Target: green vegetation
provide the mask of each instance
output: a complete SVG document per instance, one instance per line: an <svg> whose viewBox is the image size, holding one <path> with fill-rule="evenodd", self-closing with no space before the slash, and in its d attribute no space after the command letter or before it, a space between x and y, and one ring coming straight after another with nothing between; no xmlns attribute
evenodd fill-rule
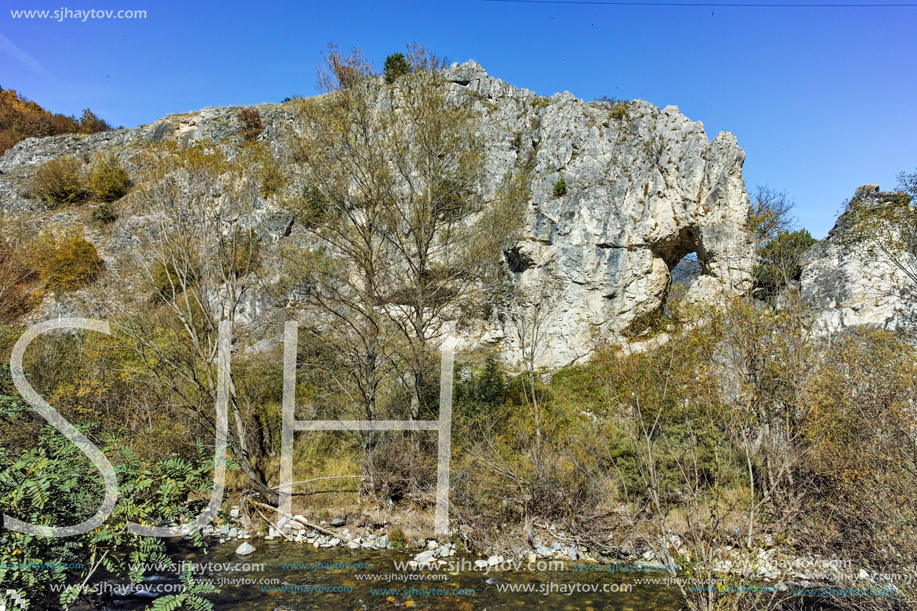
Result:
<svg viewBox="0 0 917 611"><path fill-rule="evenodd" d="M550 102L549 98L542 96L534 96L531 101L531 105L535 108L545 108L549 106Z"/></svg>
<svg viewBox="0 0 917 611"><path fill-rule="evenodd" d="M137 584L143 576L143 563L171 564L161 539L140 537L127 532L127 523L165 524L195 516L206 503L190 498L205 494L213 484L208 472L211 467L203 447L195 460L173 458L155 463L144 462L132 452L123 438L98 439L96 427L83 426L83 433L95 438L114 465L119 481L119 499L112 514L102 526L86 534L68 538L64 544L42 537L10 532L0 539L0 582L19 593L34 608L68 608L84 593L82 587L96 574L105 571ZM100 503L104 486L101 476L72 443L49 426L27 442L31 447L20 447L6 431L35 425L30 409L8 396L0 396L0 429L4 430L0 443L0 512L30 523L46 526L68 526L91 517ZM195 594L213 590L195 589L187 594ZM58 583L67 586L63 591L53 589Z"/></svg>
<svg viewBox="0 0 917 611"><path fill-rule="evenodd" d="M36 276L35 268L28 255L29 245L29 232L17 224L0 219L0 323L13 321L28 312L35 303L29 289Z"/></svg>
<svg viewBox="0 0 917 611"><path fill-rule="evenodd" d="M566 195L567 191L567 185L565 180L562 176L558 181L555 182L553 189L553 193L554 197L562 197Z"/></svg>
<svg viewBox="0 0 917 611"><path fill-rule="evenodd" d="M412 72L412 67L403 53L398 52L388 56L384 63L383 72L386 83L391 84L399 78Z"/></svg>
<svg viewBox="0 0 917 611"><path fill-rule="evenodd" d="M101 203L92 210L91 219L95 222L102 225L107 225L116 221L119 217L116 207L111 203Z"/></svg>
<svg viewBox="0 0 917 611"><path fill-rule="evenodd" d="M621 121L625 118L629 106L631 102L629 100L607 97L609 96L601 96L592 103L603 105L609 109L609 120Z"/></svg>
<svg viewBox="0 0 917 611"><path fill-rule="evenodd" d="M154 601L151 611L179 611L183 609L189 609L193 611L213 611L213 603L205 599L202 595L221 592L216 587L209 583L199 583L195 582L192 568L188 567L182 572L182 580L184 588L180 594L165 596Z"/></svg>
<svg viewBox="0 0 917 611"><path fill-rule="evenodd" d="M393 550L403 550L408 545L408 541L401 527L395 527L389 535L389 541Z"/></svg>
<svg viewBox="0 0 917 611"><path fill-rule="evenodd" d="M790 281L799 281L801 273L801 256L818 241L812 237L807 230L799 230L794 232L782 231L777 234L774 239L768 241L759 249L759 260L754 270L755 294L760 298L769 299L775 297Z"/></svg>
<svg viewBox="0 0 917 611"><path fill-rule="evenodd" d="M30 191L31 195L40 198L52 207L58 207L80 203L87 195L82 174L82 164L73 157L62 157L48 161L37 169L31 180Z"/></svg>
<svg viewBox="0 0 917 611"><path fill-rule="evenodd" d="M127 171L123 167L114 154L109 153L99 157L90 167L87 184L89 194L96 202L109 203L114 202L127 194L130 186L130 179Z"/></svg>

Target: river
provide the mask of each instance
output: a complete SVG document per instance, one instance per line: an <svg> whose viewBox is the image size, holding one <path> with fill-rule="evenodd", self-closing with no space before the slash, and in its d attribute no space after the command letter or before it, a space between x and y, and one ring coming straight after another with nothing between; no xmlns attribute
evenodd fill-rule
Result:
<svg viewBox="0 0 917 611"><path fill-rule="evenodd" d="M211 546L207 551L184 547L172 548L169 555L177 562L195 563L206 570L201 580L210 580L220 588L220 593L206 595L218 611L297 611L334 609L363 610L388 609L444 609L453 610L504 609L613 610L617 611L674 610L681 606L677 587L635 584L636 579L665 576L658 573L637 575L605 571L578 571L573 567L587 564L568 561L561 566L528 568L526 562L512 568L507 564L486 571L474 568L474 557L454 556L446 559L452 565L441 570L415 571L395 565L412 559L409 554L391 551L322 548L271 541L256 541L256 553L244 557L234 554L238 543ZM120 597L108 607L113 611L132 611L144 609L151 602L149 597ZM142 587L167 592L176 585L176 575L161 574L148 580Z"/></svg>

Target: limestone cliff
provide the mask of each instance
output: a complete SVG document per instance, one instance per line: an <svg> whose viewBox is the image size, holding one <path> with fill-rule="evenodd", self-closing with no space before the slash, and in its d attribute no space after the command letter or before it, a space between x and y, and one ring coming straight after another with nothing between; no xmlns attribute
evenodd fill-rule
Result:
<svg viewBox="0 0 917 611"><path fill-rule="evenodd" d="M881 192L876 184L858 187L848 206L826 238L807 251L802 260L801 294L816 313L814 332L821 336L833 335L857 327L870 327L901 333L912 338L917 336L917 322L912 305L917 297L917 255L914 248L914 231L917 215L904 194L892 192Z"/></svg>
<svg viewBox="0 0 917 611"><path fill-rule="evenodd" d="M487 157L486 193L494 194L509 170L526 166L531 197L525 218L519 218L520 240L505 252L506 275L525 291L524 304L497 304L493 316L465 332L467 343L487 343L514 361L519 351L506 308L545 305L546 347L538 353L538 364L555 368L588 356L596 338L615 341L663 306L670 280L670 270L687 254L696 253L704 274L690 288L689 298L708 299L723 291L748 291L754 259L752 244L744 227L749 202L741 172L745 154L730 133L720 133L710 142L701 123L688 120L674 105L661 109L641 100L624 103L584 102L565 92L544 98L489 76L476 62L454 65L446 72L455 102L472 106L478 114ZM138 153L146 143L169 139L180 143L209 142L229 149L240 146L238 108L225 107L166 117L149 125L88 136L63 136L23 141L0 159L0 207L5 215L26 215L37 225L80 223L77 212L52 212L24 194L23 183L40 163L66 154L85 159L93 152L111 150L128 166L138 163ZM135 220L126 215L107 231L86 227L85 231L106 258L136 247ZM264 240L297 239L288 216L276 200L260 202ZM260 137L276 149L282 145L278 135L293 118L286 104L258 106L265 129ZM49 297L39 310L40 317L61 312ZM257 309L255 318L271 319L269 309ZM567 189L554 189L561 179Z"/></svg>

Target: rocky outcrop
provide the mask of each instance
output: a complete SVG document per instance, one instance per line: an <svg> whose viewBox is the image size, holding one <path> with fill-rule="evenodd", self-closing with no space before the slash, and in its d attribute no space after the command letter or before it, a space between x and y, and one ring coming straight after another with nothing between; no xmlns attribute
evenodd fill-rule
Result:
<svg viewBox="0 0 917 611"><path fill-rule="evenodd" d="M492 78L473 62L449 71L460 93L482 113L493 183L515 164L532 162L531 202L521 241L507 255L507 263L540 312L547 338L536 356L541 364L557 367L588 355L594 339L620 338L664 305L672 268L687 254L696 253L705 275L692 286L691 298L709 298L724 290L747 290L754 257L744 227L748 200L741 172L744 154L730 133L721 133L710 143L700 122L692 122L672 106L661 110L646 102L636 101L621 105L582 102L566 92L545 99ZM494 323L481 339L500 344L505 352L517 349L512 328ZM563 179L567 193L556 196L554 186Z"/></svg>
<svg viewBox="0 0 917 611"><path fill-rule="evenodd" d="M800 284L802 296L815 312L814 333L821 336L835 335L856 327L868 327L903 333L912 338L917 337L917 321L913 306L917 301L917 260L913 247L914 229L917 224L917 213L909 204L909 197L893 192L881 192L876 184L858 187L848 206L826 238L807 251L803 258Z"/></svg>
<svg viewBox="0 0 917 611"><path fill-rule="evenodd" d="M487 156L485 193L494 194L510 170L525 168L531 197L525 218L519 218L521 239L504 253L507 270L524 295L521 301L497 304L492 317L465 331L466 346L485 344L516 361L521 357L513 320L528 315L539 316L543 331L536 364L555 368L588 356L597 338L604 342L624 339L664 305L671 277L670 270L687 254L696 253L704 273L689 290L689 299L711 299L724 292L749 290L754 253L744 226L748 200L742 176L744 153L727 131L709 140L701 123L688 120L674 105L661 109L641 100L626 103L584 102L565 92L544 98L491 77L473 61L446 71L455 102L471 106L478 114ZM167 117L149 125L90 136L67 136L23 141L0 160L0 204L5 214L42 212L42 204L23 195L22 178L43 161L67 154L86 157L97 151L112 150L129 166L146 143L172 139L180 143L211 142L229 149L240 146L238 108L218 108ZM272 241L297 238L290 219L274 200L263 201L263 238ZM287 105L258 106L265 127L261 137L277 151L283 144L277 135L292 119ZM132 247L131 218L121 218L109 235L92 235L103 252ZM554 189L561 180L567 187Z"/></svg>

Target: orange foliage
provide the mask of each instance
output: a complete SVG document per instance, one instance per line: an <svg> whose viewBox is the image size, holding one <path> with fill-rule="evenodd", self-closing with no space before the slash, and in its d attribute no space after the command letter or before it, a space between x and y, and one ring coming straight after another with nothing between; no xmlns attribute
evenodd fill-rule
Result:
<svg viewBox="0 0 917 611"><path fill-rule="evenodd" d="M4 90L0 87L0 155L22 140L31 137L41 137L72 133L90 134L110 130L111 126L88 109L84 110L82 116L78 119L74 117L49 112L36 103L21 96L14 90Z"/></svg>

